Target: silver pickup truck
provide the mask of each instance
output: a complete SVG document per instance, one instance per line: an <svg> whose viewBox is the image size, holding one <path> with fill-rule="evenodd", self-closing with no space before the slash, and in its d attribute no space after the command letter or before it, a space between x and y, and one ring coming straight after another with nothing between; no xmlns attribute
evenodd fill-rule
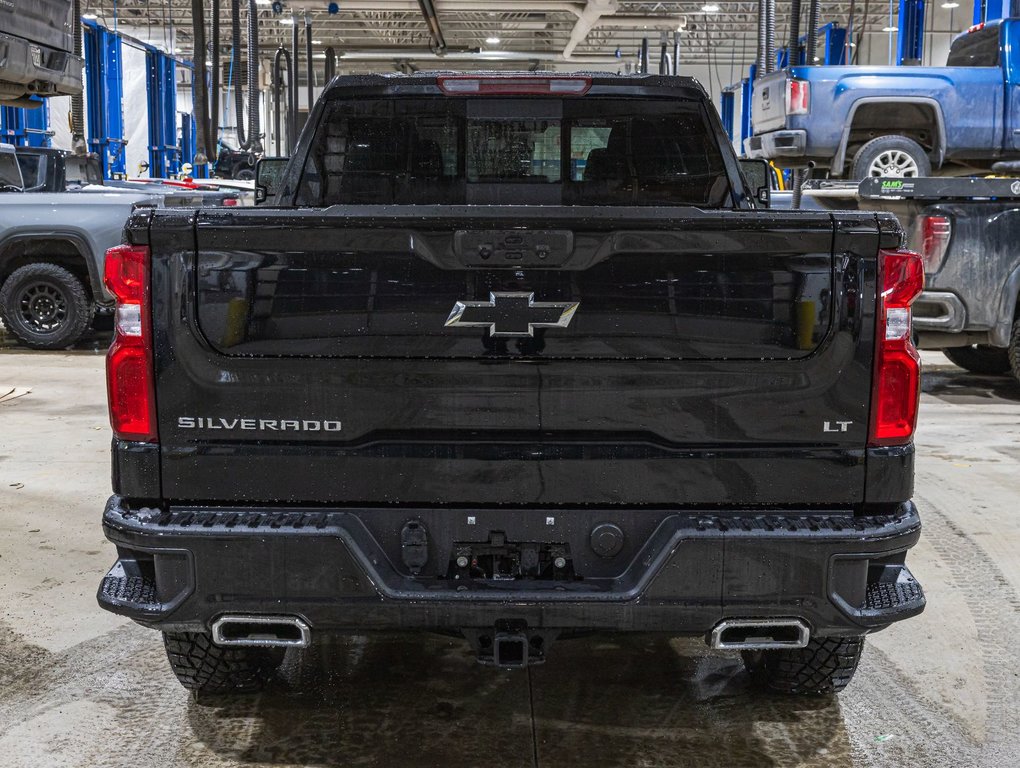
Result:
<svg viewBox="0 0 1020 768"><path fill-rule="evenodd" d="M860 182L812 181L804 191L804 207L828 209L863 209L895 213L908 239L908 246L922 255L925 268L925 289L911 306L918 348L941 350L955 365L979 374L1011 374L1020 382L1020 249L1020 178L974 178L924 177L916 178L870 178Z"/></svg>
<svg viewBox="0 0 1020 768"><path fill-rule="evenodd" d="M67 347L79 339L91 325L98 308L111 307L112 299L103 284L102 274L106 250L120 243L124 224L137 205L160 205L160 195L125 191L95 192L57 192L25 193L13 147L0 144L0 168L6 168L6 175L0 175L0 318L8 334L27 346L38 349L57 349Z"/></svg>

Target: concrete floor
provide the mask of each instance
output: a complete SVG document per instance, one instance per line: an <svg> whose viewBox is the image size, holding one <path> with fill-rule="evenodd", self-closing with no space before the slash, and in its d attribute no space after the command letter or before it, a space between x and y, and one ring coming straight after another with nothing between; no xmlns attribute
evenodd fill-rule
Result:
<svg viewBox="0 0 1020 768"><path fill-rule="evenodd" d="M700 641L672 641L658 637L595 638L558 643L545 667L508 673L477 667L463 644L437 637L384 636L343 639L286 662L281 679L266 693L200 706L191 701L169 672L158 635L97 609L93 593L114 556L98 525L110 485L101 339L74 352L31 353L0 349L0 400L0 444L0 766L386 766L756 766L1018 766L1020 687L1017 641L1020 630L1020 387L1009 378L972 376L948 364L941 355L927 353L916 494L927 527L909 562L928 592L926 613L870 638L860 670L852 686L838 698L794 701L753 692L737 659L708 651Z"/></svg>

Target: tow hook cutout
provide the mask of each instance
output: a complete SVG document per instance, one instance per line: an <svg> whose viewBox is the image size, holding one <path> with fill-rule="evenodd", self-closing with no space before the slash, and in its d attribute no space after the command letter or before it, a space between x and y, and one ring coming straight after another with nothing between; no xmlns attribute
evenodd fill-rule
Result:
<svg viewBox="0 0 1020 768"><path fill-rule="evenodd" d="M412 575L417 576L428 561L428 540L427 531L423 523L417 520L408 520L401 530L401 551L402 561Z"/></svg>

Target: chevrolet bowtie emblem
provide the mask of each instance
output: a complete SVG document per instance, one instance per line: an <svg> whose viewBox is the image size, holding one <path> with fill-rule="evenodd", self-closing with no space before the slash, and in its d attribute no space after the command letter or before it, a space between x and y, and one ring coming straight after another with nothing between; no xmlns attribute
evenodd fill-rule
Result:
<svg viewBox="0 0 1020 768"><path fill-rule="evenodd" d="M564 328L568 326L580 302L534 302L534 293L524 292L490 292L489 302L471 301L457 301L445 323L445 327L487 327L492 337L533 337L535 328L552 327Z"/></svg>

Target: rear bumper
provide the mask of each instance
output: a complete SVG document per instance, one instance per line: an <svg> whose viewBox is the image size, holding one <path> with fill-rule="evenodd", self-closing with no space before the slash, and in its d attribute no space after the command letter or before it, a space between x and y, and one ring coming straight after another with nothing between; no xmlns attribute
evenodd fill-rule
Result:
<svg viewBox="0 0 1020 768"><path fill-rule="evenodd" d="M947 291L923 291L912 305L912 322L915 329L919 331L940 331L950 333L959 333L965 329L967 318L966 308L961 300L955 293Z"/></svg>
<svg viewBox="0 0 1020 768"><path fill-rule="evenodd" d="M803 158L806 162L807 135L805 130L779 130L756 135L745 139L744 146L745 154L753 158L762 158L770 160Z"/></svg>
<svg viewBox="0 0 1020 768"><path fill-rule="evenodd" d="M652 631L705 636L723 619L796 617L808 622L813 635L858 635L923 611L924 594L904 564L905 552L917 542L921 524L913 503L902 504L886 515L872 517L792 511L776 514L629 511L615 514L625 529L628 517L655 515L650 535L636 545L616 572L574 581L460 582L412 577L404 565L387 554L386 529L399 538L400 526L380 525L379 520L414 519L437 531L442 515L468 519L477 531L503 530L509 540L534 541L534 526L549 526L549 541L568 541L584 513L510 510L407 510L264 508L131 508L119 497L111 497L104 515L105 534L118 547L118 561L103 580L98 597L102 607L163 631L208 631L215 618L227 614L298 616L316 632L408 629L449 630L491 626L502 620L524 621L529 627L563 630ZM442 562L444 538L432 535L429 554ZM465 535L451 524L446 537Z"/></svg>
<svg viewBox="0 0 1020 768"><path fill-rule="evenodd" d="M82 93L82 59L67 52L36 44L22 38L0 33L0 97L15 98L36 94L43 96L62 95L76 95Z"/></svg>

